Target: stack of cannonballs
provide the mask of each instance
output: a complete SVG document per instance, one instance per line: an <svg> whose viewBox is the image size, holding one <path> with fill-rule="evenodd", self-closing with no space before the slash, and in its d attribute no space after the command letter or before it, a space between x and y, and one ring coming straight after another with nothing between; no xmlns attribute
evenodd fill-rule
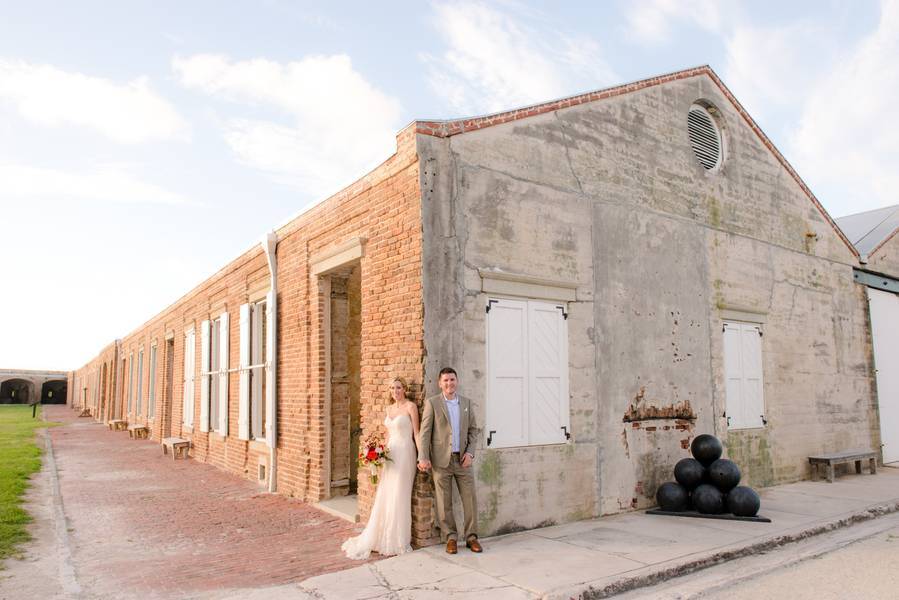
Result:
<svg viewBox="0 0 899 600"><path fill-rule="evenodd" d="M727 459L720 458L723 451L722 443L714 436L707 434L696 436L691 445L691 452L694 457L680 460L675 466L674 475L677 482L667 482L658 488L656 498L662 511L678 513L694 509L703 515L720 515L728 512L738 517L755 517L760 507L760 496L750 487L738 485L741 478L741 471L735 463Z"/></svg>

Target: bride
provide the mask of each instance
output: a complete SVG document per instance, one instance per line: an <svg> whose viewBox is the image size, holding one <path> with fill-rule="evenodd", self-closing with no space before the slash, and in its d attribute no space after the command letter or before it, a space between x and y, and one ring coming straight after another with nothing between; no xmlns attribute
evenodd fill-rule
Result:
<svg viewBox="0 0 899 600"><path fill-rule="evenodd" d="M384 423L387 430L386 445L389 451L390 460L384 463L373 506L366 526L361 534L345 541L341 547L348 557L354 559L367 559L372 551L385 555L403 554L411 551L411 494L416 471L416 446L419 435L419 418L417 406L405 397L408 387L404 379L398 377L393 380L390 389L391 404L387 407Z"/></svg>

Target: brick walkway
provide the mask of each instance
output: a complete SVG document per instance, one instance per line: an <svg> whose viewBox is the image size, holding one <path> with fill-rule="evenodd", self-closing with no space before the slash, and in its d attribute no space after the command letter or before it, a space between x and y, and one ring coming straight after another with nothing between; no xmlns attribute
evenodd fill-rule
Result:
<svg viewBox="0 0 899 600"><path fill-rule="evenodd" d="M257 485L193 460L172 461L154 441L130 440L126 432L112 432L87 419L77 419L74 412L65 406L45 406L45 419L68 423L50 430L77 580L87 597L117 597L128 591L142 597L176 597L203 595L209 591L260 587L297 582L312 576L360 565L341 556L340 543L357 531L356 527L295 500L261 492Z"/></svg>

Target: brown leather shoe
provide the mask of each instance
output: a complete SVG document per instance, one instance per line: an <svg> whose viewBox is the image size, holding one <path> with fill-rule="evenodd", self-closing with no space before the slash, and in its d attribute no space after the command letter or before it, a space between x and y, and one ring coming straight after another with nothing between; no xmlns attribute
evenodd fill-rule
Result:
<svg viewBox="0 0 899 600"><path fill-rule="evenodd" d="M466 542L466 546L473 552L478 553L482 553L483 549L479 542L477 538L472 538Z"/></svg>
<svg viewBox="0 0 899 600"><path fill-rule="evenodd" d="M449 539L446 544L446 552L449 554L457 554L457 540L453 539Z"/></svg>

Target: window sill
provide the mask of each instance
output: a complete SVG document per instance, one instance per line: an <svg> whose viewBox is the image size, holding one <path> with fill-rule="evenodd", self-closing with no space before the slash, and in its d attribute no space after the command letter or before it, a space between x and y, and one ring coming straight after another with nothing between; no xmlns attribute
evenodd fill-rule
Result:
<svg viewBox="0 0 899 600"><path fill-rule="evenodd" d="M253 451L259 452L268 451L268 446L266 440L263 438L256 438L248 442L248 448Z"/></svg>

